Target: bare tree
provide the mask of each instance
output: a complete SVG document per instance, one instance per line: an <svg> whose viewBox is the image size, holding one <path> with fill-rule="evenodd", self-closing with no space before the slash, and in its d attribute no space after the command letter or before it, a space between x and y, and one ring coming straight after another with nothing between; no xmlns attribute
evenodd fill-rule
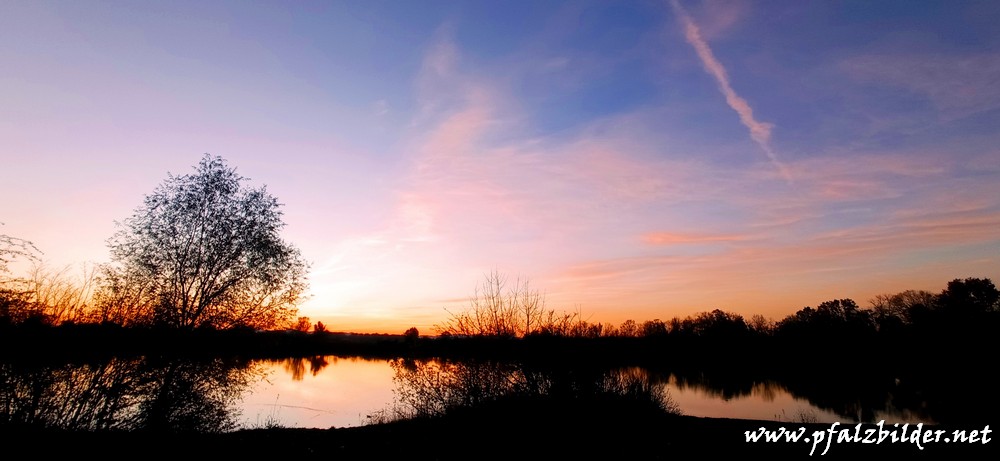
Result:
<svg viewBox="0 0 1000 461"><path fill-rule="evenodd" d="M517 278L511 284L507 276L495 270L485 275L484 279L470 299L469 305L465 311L455 313L449 311L451 317L443 323L435 326L439 334L521 337L539 330L546 319L545 303L543 295L530 287L527 279Z"/></svg>
<svg viewBox="0 0 1000 461"><path fill-rule="evenodd" d="M40 252L36 246L31 242L22 238L12 237L4 234L0 234L0 282L5 282L9 280L5 277L10 273L9 263L10 264L18 260L38 261Z"/></svg>
<svg viewBox="0 0 1000 461"><path fill-rule="evenodd" d="M312 324L310 318L305 316L299 316L293 328L293 329L300 332L306 333L312 328Z"/></svg>
<svg viewBox="0 0 1000 461"><path fill-rule="evenodd" d="M72 266L66 266L57 270L40 263L35 263L31 269L27 281L27 287L35 311L49 323L54 324L70 321L74 322L87 320L97 277L97 267L84 265L79 277L75 277L70 273Z"/></svg>
<svg viewBox="0 0 1000 461"><path fill-rule="evenodd" d="M925 308L929 309L935 306L937 302L937 295L923 290L907 290L902 292L894 294L880 294L873 297L869 302L874 318L880 322L884 322L890 319L896 319L901 322L908 323L911 321L910 314L914 309Z"/></svg>
<svg viewBox="0 0 1000 461"><path fill-rule="evenodd" d="M10 265L20 261L37 262L41 253L32 242L0 233L0 322L11 323L21 323L32 315L32 309L34 305L31 301L28 279L20 277L11 277Z"/></svg>
<svg viewBox="0 0 1000 461"><path fill-rule="evenodd" d="M635 321L631 319L627 319L622 323L618 329L618 335L624 337L639 337L639 327Z"/></svg>
<svg viewBox="0 0 1000 461"><path fill-rule="evenodd" d="M750 329L758 334L765 335L772 335L776 324L772 319L767 318L760 314L754 314L750 319L747 325L751 328Z"/></svg>
<svg viewBox="0 0 1000 461"><path fill-rule="evenodd" d="M91 316L92 320L98 323L110 323L127 326L147 325L153 323L154 307L156 300L156 293L154 284L140 273L111 265L103 265L100 269L100 280L95 294Z"/></svg>

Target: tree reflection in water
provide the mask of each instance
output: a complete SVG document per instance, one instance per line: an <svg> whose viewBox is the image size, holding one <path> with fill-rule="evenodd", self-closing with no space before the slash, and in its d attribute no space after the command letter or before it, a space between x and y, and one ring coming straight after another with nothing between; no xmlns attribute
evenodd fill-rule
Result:
<svg viewBox="0 0 1000 461"><path fill-rule="evenodd" d="M650 381L647 374L632 369L614 370L593 370L545 368L532 368L517 363L484 361L453 361L441 359L421 360L399 358L389 362L394 371L395 401L392 405L369 416L372 423L419 417L440 416L453 411L488 406L498 402L556 402L560 405L593 405L612 402L630 404L662 414L679 414L680 410L669 394L666 387Z"/></svg>
<svg viewBox="0 0 1000 461"><path fill-rule="evenodd" d="M307 365L310 375L314 377L330 364L331 358L335 363L337 359L335 356L319 356L299 357L290 357L279 359L263 359L264 362L271 364L281 364L285 370L291 375L293 381L302 381L305 377Z"/></svg>
<svg viewBox="0 0 1000 461"><path fill-rule="evenodd" d="M261 368L248 361L233 359L184 360L171 359L116 358L105 361L80 364L0 364L0 423L9 427L30 427L52 429L96 431L141 431L183 433L191 432L208 433L226 432L236 428L238 416L235 405L254 382L262 377Z"/></svg>

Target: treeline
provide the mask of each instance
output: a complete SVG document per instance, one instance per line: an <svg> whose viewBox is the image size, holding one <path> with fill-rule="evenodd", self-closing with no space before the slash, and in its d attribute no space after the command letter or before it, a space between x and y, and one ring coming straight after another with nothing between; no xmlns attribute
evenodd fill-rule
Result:
<svg viewBox="0 0 1000 461"><path fill-rule="evenodd" d="M1000 316L1000 291L989 278L953 279L940 293L912 290L874 296L864 308L851 299L833 299L803 308L781 319L770 319L758 314L749 317L719 309L684 317L640 321L626 320L619 324L586 321L580 313L561 313L545 309L543 299L519 280L510 290L505 290L505 278L491 274L465 311L454 313L443 323L436 326L436 332L443 338L623 338L656 339L711 339L729 342L766 337L809 343L864 342L878 338L895 341L928 340L989 334ZM155 327L148 304L131 302L128 288L98 267L85 269L75 278L67 268L56 272L38 264L24 277L0 282L0 325L26 325L49 326L98 324L125 327ZM308 318L298 317L297 322L280 325L277 330L288 329L303 332L311 330ZM321 334L328 329L320 322L312 329ZM416 329L409 329L406 336L416 336Z"/></svg>
<svg viewBox="0 0 1000 461"><path fill-rule="evenodd" d="M41 325L54 326L68 324L108 324L128 327L149 325L155 322L152 306L141 289L121 279L111 266L105 265L84 266L79 273L73 273L70 267L55 270L36 262L24 276L0 280L0 325Z"/></svg>
<svg viewBox="0 0 1000 461"><path fill-rule="evenodd" d="M196 310L194 306L165 298L164 293L149 284L147 280L132 279L129 273L112 264L104 264L84 266L75 274L70 266L54 269L35 261L22 277L4 277L0 270L0 326L110 325L131 328L154 328L227 330L234 329L302 329L307 317L296 317L297 309L268 307L261 306L271 300L252 299L248 301L226 300L220 307ZM183 324L173 321L176 313L189 310L199 313L198 324ZM324 331L325 326L320 322L316 327Z"/></svg>
<svg viewBox="0 0 1000 461"><path fill-rule="evenodd" d="M875 296L866 307L861 307L853 299L836 299L823 302L814 307L808 306L779 320L768 319L759 314L748 317L718 309L683 318L677 317L665 321L657 319L643 321L627 320L619 324L587 322L579 313L558 314L541 306L537 293L528 291L519 283L508 292L502 292L503 280L491 274L486 281L489 289L478 292L467 311L452 314L451 318L437 327L442 336L514 337L637 338L712 338L733 340L760 336L788 338L813 342L851 340L861 340L878 336L915 339L924 334L939 334L944 330L955 328L968 331L995 320L1000 310L1000 292L989 278L953 279L941 293L913 290Z"/></svg>
<svg viewBox="0 0 1000 461"><path fill-rule="evenodd" d="M227 351L232 353L347 354L389 356L533 358L544 360L566 358L617 363L633 360L647 364L668 358L672 364L695 363L701 366L709 363L761 367L770 362L813 361L822 356L825 363L866 363L877 367L889 360L910 367L935 360L935 368L973 366L983 359L983 351L995 346L995 333L1000 327L1000 291L989 278L954 279L939 293L912 290L875 296L863 308L851 299L831 299L774 321L757 314L749 317L719 309L667 320L625 321L619 324L589 322L579 313L560 313L544 307L544 299L520 280L510 285L502 275L491 274L464 311L454 313L429 336L420 336L414 327L399 335L371 336L332 334L321 323L312 328L304 316L266 334L248 325L218 329L212 322L188 331L197 333L178 338L175 326L156 323L146 304L129 303L127 287L111 283L98 266L75 278L67 271L50 271L39 265L25 277L0 283L0 334L9 346L25 341L72 349L81 347L106 353L155 350L178 351L184 343L190 351Z"/></svg>
<svg viewBox="0 0 1000 461"><path fill-rule="evenodd" d="M59 325L67 323L95 323L147 327L152 326L186 329L281 328L293 324L307 288L307 264L298 249L281 238L279 230L284 226L278 200L261 187L254 187L222 158L205 155L191 174L171 175L144 198L131 216L117 223L117 231L107 240L111 261L86 270L79 281L67 276L66 271L51 272L39 264L41 252L29 240L0 234L0 323L14 324ZM35 263L28 277L9 277L14 261Z"/></svg>
<svg viewBox="0 0 1000 461"><path fill-rule="evenodd" d="M577 313L557 315L555 311L519 305L518 299L535 299L518 294L523 284L507 291L481 290L477 294L504 293L499 299L480 301L437 327L444 340L462 340L462 346L435 345L439 351L471 357L507 354L511 358L544 359L581 357L585 360L620 364L624 361L646 364L668 362L673 366L726 366L749 371L769 369L787 370L791 366L821 370L865 367L869 369L892 368L911 370L981 370L986 351L995 349L995 335L1000 329L1000 292L989 278L952 279L940 293L913 290L875 296L864 308L851 299L836 299L809 306L776 321L757 314L749 317L719 309L682 318L625 321L620 324L587 322Z"/></svg>

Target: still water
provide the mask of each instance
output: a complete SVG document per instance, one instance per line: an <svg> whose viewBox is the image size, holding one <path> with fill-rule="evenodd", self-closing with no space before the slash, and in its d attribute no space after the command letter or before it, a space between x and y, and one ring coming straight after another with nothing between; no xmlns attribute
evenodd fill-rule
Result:
<svg viewBox="0 0 1000 461"><path fill-rule="evenodd" d="M396 393L399 383L390 361L327 356L308 359L290 359L260 362L266 376L253 386L239 405L243 426L258 427L270 422L289 427L312 428L347 427L367 424L372 413L399 404ZM838 407L840 413L815 405L806 398L794 395L779 383L767 381L738 386L734 389L700 383L676 374L656 374L638 367L627 371L640 374L656 386L663 387L682 413L691 416L798 422L842 423L883 419L890 423L932 423L933 419L917 410L894 408L888 401L884 406L861 411L853 401Z"/></svg>
<svg viewBox="0 0 1000 461"><path fill-rule="evenodd" d="M252 387L239 405L244 425L250 427L261 426L271 422L288 427L319 428L358 426L366 423L367 416L393 402L394 372L387 360L368 360L360 358L341 358L333 356L309 359L288 359L280 361L262 361L265 377Z"/></svg>
<svg viewBox="0 0 1000 461"><path fill-rule="evenodd" d="M797 422L886 422L935 423L934 414L957 415L952 418L982 415L976 405L945 403L926 401L924 389L877 381L847 381L848 386L809 380L785 383L717 372L711 374L628 368L531 367L509 363L403 359L375 359L318 356L305 358L263 359L220 358L196 360L132 357L74 363L0 362L0 423L78 430L139 430L215 432L264 427L322 428L360 426L375 421L418 415L432 415L511 396L580 397L615 394L643 399L662 408L694 416ZM954 408L969 409L980 413L956 413ZM962 393L951 389L944 400Z"/></svg>

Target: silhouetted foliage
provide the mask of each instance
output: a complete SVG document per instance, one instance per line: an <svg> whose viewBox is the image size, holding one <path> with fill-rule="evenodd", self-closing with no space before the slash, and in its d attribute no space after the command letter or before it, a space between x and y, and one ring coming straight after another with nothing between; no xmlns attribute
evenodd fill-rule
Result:
<svg viewBox="0 0 1000 461"><path fill-rule="evenodd" d="M296 324L293 327L294 330L301 332L308 332L312 327L311 320L307 317L298 317Z"/></svg>
<svg viewBox="0 0 1000 461"><path fill-rule="evenodd" d="M928 313L937 303L937 296L927 291L909 290L891 295L885 294L875 296L870 302L872 318L881 335L891 336L895 339L901 339L907 332L907 328L926 319Z"/></svg>
<svg viewBox="0 0 1000 461"><path fill-rule="evenodd" d="M760 314L754 314L751 318L747 325L750 329L752 331L759 336L769 336L773 334L777 324L772 320L767 318Z"/></svg>
<svg viewBox="0 0 1000 461"><path fill-rule="evenodd" d="M617 336L628 337L635 337L639 336L640 331L638 326L634 320L627 319L620 325L617 331Z"/></svg>
<svg viewBox="0 0 1000 461"><path fill-rule="evenodd" d="M129 302L133 316L149 316L146 320L151 323L184 328L202 327L227 328L242 326L269 328L285 325L295 318L296 308L306 288L306 266L297 249L283 241L278 234L283 225L279 204L264 188L249 188L244 185L247 179L239 175L220 158L205 155L193 174L171 176L151 193L108 242L115 265L106 267L106 281L101 296L108 304L109 313Z"/></svg>
<svg viewBox="0 0 1000 461"><path fill-rule="evenodd" d="M441 333L447 332L456 335L472 335L510 337L522 337L537 330L541 326L545 318L544 299L538 291L530 288L527 280L517 279L510 285L506 275L494 271L484 276L483 282L476 289L466 310L451 314L450 318L435 328Z"/></svg>
<svg viewBox="0 0 1000 461"><path fill-rule="evenodd" d="M938 304L939 308L956 315L976 315L999 310L1000 293L991 280L976 278L967 278L965 279L955 279L948 283L947 287L938 297Z"/></svg>
<svg viewBox="0 0 1000 461"><path fill-rule="evenodd" d="M53 270L40 261L37 250L30 242L5 236L0 236L0 322L10 324L56 325L65 322L81 322L92 321L90 304L92 292L97 279L96 268L84 266L81 278L70 276L70 265L58 270ZM26 274L18 277L10 277L9 263L19 259L30 264L25 270Z"/></svg>
<svg viewBox="0 0 1000 461"><path fill-rule="evenodd" d="M30 294L26 292L14 289L0 289L0 324L11 324L15 325L24 324L30 319L38 315L32 311L33 304L30 301Z"/></svg>
<svg viewBox="0 0 1000 461"><path fill-rule="evenodd" d="M592 404L603 399L612 399L619 404L625 403L636 404L662 414L680 414L680 410L665 388L648 380L645 374L637 373L635 369L609 370L594 368L568 370L548 367L534 368L511 362L395 359L389 363L395 371L394 377L396 401L394 406L369 417L379 422L405 418L440 416L457 410L482 408L498 402L541 402L552 399L583 405Z"/></svg>
<svg viewBox="0 0 1000 461"><path fill-rule="evenodd" d="M7 277L10 271L9 265L19 259L33 261L37 261L40 252L32 242L21 238L9 236L5 234L0 234L0 282L4 282L8 281Z"/></svg>
<svg viewBox="0 0 1000 461"><path fill-rule="evenodd" d="M19 324L38 314L32 311L33 306L26 279L10 277L10 264L20 260L33 261L37 262L40 252L32 242L0 233L0 323L13 324Z"/></svg>
<svg viewBox="0 0 1000 461"><path fill-rule="evenodd" d="M885 294L875 296L870 302L873 317L879 324L887 319L895 319L903 323L911 323L911 313L916 309L926 309L934 307L937 302L937 296L927 291L908 290L898 293L889 295Z"/></svg>
<svg viewBox="0 0 1000 461"><path fill-rule="evenodd" d="M213 433L230 431L237 428L234 405L251 384L262 377L259 369L246 362L218 359L204 361L176 360L160 361L138 358L117 358L104 361L55 365L29 363L13 364L0 362L0 426L83 431L142 431L164 433Z"/></svg>
<svg viewBox="0 0 1000 461"><path fill-rule="evenodd" d="M65 322L84 322L91 321L92 311L91 304L94 287L98 280L97 269L93 267L84 266L80 276L76 277L71 276L70 271L71 267L67 266L59 270L53 270L42 264L37 263L32 265L25 283L37 317L44 319L44 323L56 325Z"/></svg>
<svg viewBox="0 0 1000 461"><path fill-rule="evenodd" d="M658 319L644 321L639 327L639 332L640 336L647 338L665 337L668 333L668 329L665 323Z"/></svg>
<svg viewBox="0 0 1000 461"><path fill-rule="evenodd" d="M836 299L824 302L815 308L806 307L787 317L778 323L776 333L779 337L801 341L809 343L849 340L855 343L873 338L876 330L869 311L861 310L852 299Z"/></svg>
<svg viewBox="0 0 1000 461"><path fill-rule="evenodd" d="M325 368L330 364L326 356L311 356L309 357L292 357L268 361L273 363L278 362L282 364L284 369L292 375L292 381L302 381L305 376L307 365L309 372L312 376L316 376Z"/></svg>
<svg viewBox="0 0 1000 461"><path fill-rule="evenodd" d="M156 286L150 283L142 273L138 271L123 270L122 268L106 264L100 267L100 281L93 300L94 311L91 316L98 323L110 323L128 327L149 325L153 322L156 299Z"/></svg>
<svg viewBox="0 0 1000 461"><path fill-rule="evenodd" d="M518 278L511 284L506 275L494 271L485 275L465 311L449 312L450 316L445 322L434 326L440 335L481 336L504 338L515 338L531 336L541 336L598 337L604 329L601 324L591 324L583 320L579 312L558 314L553 310L546 310L544 298L539 291L531 288L527 280Z"/></svg>
<svg viewBox="0 0 1000 461"><path fill-rule="evenodd" d="M696 335L705 338L714 338L730 340L738 340L743 339L749 336L750 330L742 316L736 314L723 311L718 308L712 311L699 314L693 319L692 332Z"/></svg>
<svg viewBox="0 0 1000 461"><path fill-rule="evenodd" d="M776 323L757 315L746 321L742 316L719 309L669 321L623 322L619 329L585 322L576 315L557 316L551 310L542 315L537 329L520 340L505 336L442 334L440 338L421 337L414 327L399 335L368 335L328 333L319 321L312 335L293 331L259 332L249 328L240 330L125 328L109 323L90 325L65 322L60 326L47 326L43 317L31 317L19 327L0 325L0 339L7 358L50 353L84 357L87 349L154 357L180 353L202 357L220 352L238 354L287 354L302 358L289 365L300 379L309 370L315 374L326 365L322 354L358 353L381 357L404 357L416 365L431 357L447 357L456 361L531 364L519 372L488 367L474 370L425 369L425 382L462 383L459 401L489 402L499 399L474 399L500 389L499 396L551 395L555 385L578 389L585 383L593 387L597 375L580 375L588 367L669 366L709 389L721 388L725 398L745 395L772 379L821 407L846 417L899 414L900 409L914 409L937 420L953 422L985 418L977 405L996 403L982 364L982 351L990 350L998 323L997 289L989 279L954 279L940 295L914 291L876 297L870 309L861 309L851 299L836 299L805 308ZM58 288L35 289L46 305L61 305ZM36 297L7 297L23 304L17 312L33 312ZM149 424L169 426L170 411L158 411ZM556 375L544 368L553 364L563 367ZM203 405L202 409L209 417L214 410ZM45 286L58 287L59 283L46 281ZM176 413L180 420L193 417Z"/></svg>

